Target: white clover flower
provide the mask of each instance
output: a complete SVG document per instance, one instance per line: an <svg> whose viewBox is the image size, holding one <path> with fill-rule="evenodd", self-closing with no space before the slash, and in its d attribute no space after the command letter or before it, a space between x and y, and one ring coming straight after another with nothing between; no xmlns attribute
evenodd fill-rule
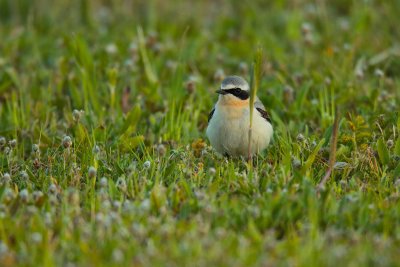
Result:
<svg viewBox="0 0 400 267"><path fill-rule="evenodd" d="M74 109L72 113L73 120L76 122L79 122L83 113L83 111L81 110Z"/></svg>
<svg viewBox="0 0 400 267"><path fill-rule="evenodd" d="M100 147L97 145L95 145L92 150L92 153L95 154L99 154L100 152Z"/></svg>
<svg viewBox="0 0 400 267"><path fill-rule="evenodd" d="M364 77L364 71L360 68L361 69L357 69L355 72L356 77L359 79L363 79Z"/></svg>
<svg viewBox="0 0 400 267"><path fill-rule="evenodd" d="M332 81L329 77L325 77L324 81L326 85L330 85L332 82Z"/></svg>
<svg viewBox="0 0 400 267"><path fill-rule="evenodd" d="M97 171L95 167L91 166L90 165L88 172L88 176L91 178L96 177Z"/></svg>
<svg viewBox="0 0 400 267"><path fill-rule="evenodd" d="M346 167L350 165L346 162L335 162L334 166L332 167L336 170L342 170L346 168Z"/></svg>
<svg viewBox="0 0 400 267"><path fill-rule="evenodd" d="M72 146L72 140L70 136L66 135L66 137L65 135L62 141L62 145L65 147L63 148L68 148Z"/></svg>
<svg viewBox="0 0 400 267"><path fill-rule="evenodd" d="M129 50L132 52L138 52L138 44L134 41L132 41L129 46Z"/></svg>
<svg viewBox="0 0 400 267"><path fill-rule="evenodd" d="M95 215L95 219L97 223L102 224L104 221L104 214L102 213L98 213Z"/></svg>
<svg viewBox="0 0 400 267"><path fill-rule="evenodd" d="M6 145L6 141L5 137L1 136L0 137L0 147L2 147Z"/></svg>
<svg viewBox="0 0 400 267"><path fill-rule="evenodd" d="M111 43L107 45L105 49L108 54L116 54L118 51L118 47L113 43Z"/></svg>
<svg viewBox="0 0 400 267"><path fill-rule="evenodd" d="M301 30L304 35L309 34L311 32L312 28L311 24L307 22L304 22L301 26Z"/></svg>
<svg viewBox="0 0 400 267"><path fill-rule="evenodd" d="M134 207L131 201L127 200L125 200L123 204L123 208L124 212L128 212L132 211Z"/></svg>
<svg viewBox="0 0 400 267"><path fill-rule="evenodd" d="M4 173L2 178L2 182L3 184L7 184L11 182L11 177L9 173Z"/></svg>
<svg viewBox="0 0 400 267"><path fill-rule="evenodd" d="M109 200L107 199L103 201L102 201L101 205L104 210L109 210L111 206L111 204Z"/></svg>
<svg viewBox="0 0 400 267"><path fill-rule="evenodd" d="M79 206L80 202L80 198L79 193L75 190L73 189L68 192L68 196L69 204L76 206Z"/></svg>
<svg viewBox="0 0 400 267"><path fill-rule="evenodd" d="M248 64L245 62L240 62L239 65L239 70L242 75L247 75L248 73L249 67L248 69Z"/></svg>
<svg viewBox="0 0 400 267"><path fill-rule="evenodd" d="M122 191L126 191L127 190L127 186L125 178L121 176L122 177L119 177L116 183L117 188Z"/></svg>
<svg viewBox="0 0 400 267"><path fill-rule="evenodd" d="M10 146L9 148L8 146L4 148L4 154L7 155L9 154L11 149L10 150Z"/></svg>
<svg viewBox="0 0 400 267"><path fill-rule="evenodd" d="M378 77L383 77L384 75L384 74L383 70L382 70L378 68L376 70L375 68L374 74Z"/></svg>
<svg viewBox="0 0 400 267"><path fill-rule="evenodd" d="M27 201L28 203L29 197L29 193L27 189L24 189L19 192L19 196L22 202L26 203Z"/></svg>
<svg viewBox="0 0 400 267"><path fill-rule="evenodd" d="M165 64L166 68L171 69L169 70L174 70L176 69L178 65L175 61L171 60L167 60Z"/></svg>
<svg viewBox="0 0 400 267"><path fill-rule="evenodd" d="M223 69L219 68L219 70L218 68L214 74L214 80L218 82L220 82L224 79L225 75L225 73Z"/></svg>
<svg viewBox="0 0 400 267"><path fill-rule="evenodd" d="M150 200L146 198L146 199L143 200L140 205L140 209L143 211L149 211L151 206L151 204Z"/></svg>
<svg viewBox="0 0 400 267"><path fill-rule="evenodd" d="M389 139L386 144L389 149L393 147L394 143L395 142L391 139Z"/></svg>
<svg viewBox="0 0 400 267"><path fill-rule="evenodd" d="M41 191L37 190L38 191L34 191L32 194L34 202L38 202L44 195Z"/></svg>
<svg viewBox="0 0 400 267"><path fill-rule="evenodd" d="M21 178L25 181L27 181L29 178L29 176L27 172L25 171L21 171L20 176L21 174Z"/></svg>
<svg viewBox="0 0 400 267"><path fill-rule="evenodd" d="M151 162L149 161L145 161L143 165L144 169L149 169L151 166Z"/></svg>
<svg viewBox="0 0 400 267"><path fill-rule="evenodd" d="M32 242L37 244L42 242L43 238L42 239L42 234L38 232L35 232L31 234L31 238Z"/></svg>
<svg viewBox="0 0 400 267"><path fill-rule="evenodd" d="M158 144L156 147L156 149L157 153L161 156L164 156L166 153L166 147L162 144Z"/></svg>
<svg viewBox="0 0 400 267"><path fill-rule="evenodd" d="M15 148L17 144L17 140L15 139L13 139L9 141L9 144L11 148Z"/></svg>
<svg viewBox="0 0 400 267"><path fill-rule="evenodd" d="M40 151L39 145L37 144L33 144L32 147L32 151L35 153L39 153Z"/></svg>
<svg viewBox="0 0 400 267"><path fill-rule="evenodd" d="M292 157L292 164L293 168L298 169L301 167L301 162L298 158L294 157Z"/></svg>
<svg viewBox="0 0 400 267"><path fill-rule="evenodd" d="M108 186L108 181L106 177L102 177L100 180L100 187L105 188Z"/></svg>
<svg viewBox="0 0 400 267"><path fill-rule="evenodd" d="M124 260L124 253L119 249L114 249L112 253L112 257L115 262L120 263Z"/></svg>
<svg viewBox="0 0 400 267"><path fill-rule="evenodd" d="M303 142L305 139L305 137L300 133L299 133L296 138L298 142Z"/></svg>
<svg viewBox="0 0 400 267"><path fill-rule="evenodd" d="M4 193L3 194L3 200L7 203L11 202L14 199L15 195L14 197L14 193L11 189L7 188L6 188Z"/></svg>
<svg viewBox="0 0 400 267"><path fill-rule="evenodd" d="M47 227L50 227L52 225L53 221L52 216L50 212L46 212L44 215L44 222Z"/></svg>
<svg viewBox="0 0 400 267"><path fill-rule="evenodd" d="M212 176L216 174L216 169L214 167L210 167L208 171L211 176L212 174Z"/></svg>
<svg viewBox="0 0 400 267"><path fill-rule="evenodd" d="M37 215L38 213L38 208L36 206L32 205L28 205L26 209L26 212L28 216L30 216Z"/></svg>
<svg viewBox="0 0 400 267"><path fill-rule="evenodd" d="M59 204L59 201L56 195L54 193L53 195L49 195L49 196L48 200L51 205L54 206L55 206Z"/></svg>
<svg viewBox="0 0 400 267"><path fill-rule="evenodd" d="M113 203L113 207L116 211L117 210L121 208L121 202L117 200L116 199Z"/></svg>
<svg viewBox="0 0 400 267"><path fill-rule="evenodd" d="M134 235L139 237L142 238L146 236L147 234L147 229L143 224L139 223L133 223L131 228L133 233L134 233Z"/></svg>
<svg viewBox="0 0 400 267"><path fill-rule="evenodd" d="M4 255L8 253L9 249L7 245L1 241L0 242L0 258Z"/></svg>
<svg viewBox="0 0 400 267"><path fill-rule="evenodd" d="M56 194L57 192L57 186L53 183L49 186L48 191L48 193L52 195Z"/></svg>
<svg viewBox="0 0 400 267"><path fill-rule="evenodd" d="M190 93L193 93L195 91L196 87L196 83L198 79L194 76L190 76L186 82L185 81L185 86L186 90Z"/></svg>

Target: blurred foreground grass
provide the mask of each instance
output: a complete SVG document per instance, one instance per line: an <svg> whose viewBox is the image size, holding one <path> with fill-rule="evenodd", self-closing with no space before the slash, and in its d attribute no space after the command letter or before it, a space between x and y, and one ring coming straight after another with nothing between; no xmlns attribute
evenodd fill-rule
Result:
<svg viewBox="0 0 400 267"><path fill-rule="evenodd" d="M400 241L400 118L399 114L400 84L400 1L394 1L257 1L134 1L0 0L0 265L49 266L145 265L290 266L397 266ZM250 176L243 160L228 161L213 152L205 138L208 112L216 99L214 92L224 74L238 74L248 78L249 67L259 45L266 56L264 74L258 94L272 115L275 134L273 145L255 160L256 165ZM337 160L332 177L317 198L316 186L326 172L335 106L340 110Z"/></svg>

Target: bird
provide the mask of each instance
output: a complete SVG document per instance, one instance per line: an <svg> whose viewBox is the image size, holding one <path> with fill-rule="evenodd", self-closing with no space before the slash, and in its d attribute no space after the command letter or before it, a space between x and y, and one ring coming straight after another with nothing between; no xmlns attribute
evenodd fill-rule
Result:
<svg viewBox="0 0 400 267"><path fill-rule="evenodd" d="M229 76L221 81L220 89L215 92L219 94L218 100L209 114L208 119L208 125L206 134L213 148L222 155L230 157L245 157L252 156L259 153L268 147L273 135L273 129L270 117L261 101L256 97L254 104L252 130L250 151L248 146L249 144L250 108L249 104L250 94L250 90L249 85L246 80L239 76Z"/></svg>

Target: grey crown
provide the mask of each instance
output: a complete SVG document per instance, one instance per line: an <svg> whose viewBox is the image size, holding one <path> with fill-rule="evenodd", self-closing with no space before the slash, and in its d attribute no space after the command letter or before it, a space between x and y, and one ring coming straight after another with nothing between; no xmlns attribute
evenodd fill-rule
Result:
<svg viewBox="0 0 400 267"><path fill-rule="evenodd" d="M242 88L240 89L244 89L248 87L248 83L242 78L238 76L228 76L223 80L221 84L221 88L223 88L227 86L228 85L232 85Z"/></svg>

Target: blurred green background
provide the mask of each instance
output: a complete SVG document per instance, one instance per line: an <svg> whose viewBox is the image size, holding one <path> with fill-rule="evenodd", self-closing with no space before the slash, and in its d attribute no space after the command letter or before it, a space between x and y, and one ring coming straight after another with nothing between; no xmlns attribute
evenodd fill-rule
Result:
<svg viewBox="0 0 400 267"><path fill-rule="evenodd" d="M398 266L398 251L400 236L400 137L399 101L400 97L400 1L344 1L200 1L0 0L0 266L100 266L121 265L144 266L208 265L225 266ZM217 98L214 92L225 75L241 75L248 79L255 52L260 47L264 52L263 76L258 94L272 117L275 135L272 145L256 159L253 172L242 160L226 160L213 152L205 137L208 114ZM314 189L326 172L330 153L329 144L336 107L339 113L338 147L334 171L324 190L319 195Z"/></svg>

